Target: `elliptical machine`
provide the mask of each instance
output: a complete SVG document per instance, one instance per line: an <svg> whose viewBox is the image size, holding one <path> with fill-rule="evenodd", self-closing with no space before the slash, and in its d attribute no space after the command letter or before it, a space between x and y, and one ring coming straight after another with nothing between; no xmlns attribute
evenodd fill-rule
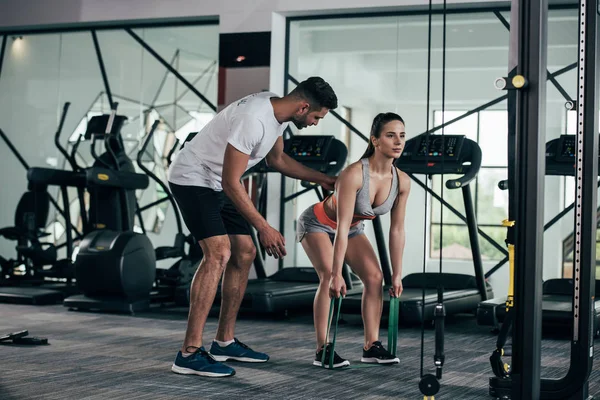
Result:
<svg viewBox="0 0 600 400"><path fill-rule="evenodd" d="M107 311L132 313L148 309L150 305L150 294L155 279L156 267L156 258L152 244L147 236L133 231L134 210L136 209L135 190L148 188L149 182L147 175L136 173L133 165L126 155L120 137L120 129L126 118L122 116L116 116L116 102L110 114L96 121L106 120L106 131L98 131L96 122L85 132L92 138L91 153L95 160L94 165L86 171L86 178L90 195L90 222L93 226L94 230L83 238L75 263L75 275L78 288L83 294L66 298L63 304L70 309ZM102 222L102 214L112 214L119 209L120 214L120 224L109 226ZM106 151L102 157L96 156L95 145L99 136L103 138Z"/></svg>
<svg viewBox="0 0 600 400"><path fill-rule="evenodd" d="M144 156L154 157L147 150L160 121L156 119L147 135L136 157L138 167L160 186L165 196L147 205L138 208L139 216L145 210L166 201L170 203L174 214L177 230L173 246L162 246L155 249L156 260L174 259L179 258L169 269L156 269L156 294L153 299L173 300L178 287L189 286L203 256L202 250L191 234L186 236L183 232L182 220L175 200L166 184L157 175L144 165ZM167 158L168 164L178 144L178 139L171 149ZM140 226L145 231L143 221ZM186 252L186 242L189 246Z"/></svg>

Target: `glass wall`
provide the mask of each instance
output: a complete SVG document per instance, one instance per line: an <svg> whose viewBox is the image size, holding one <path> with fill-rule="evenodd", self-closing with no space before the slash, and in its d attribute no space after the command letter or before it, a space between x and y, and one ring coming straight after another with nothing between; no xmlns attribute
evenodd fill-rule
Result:
<svg viewBox="0 0 600 400"><path fill-rule="evenodd" d="M8 36L0 79L0 126L30 166L47 166L70 169L69 165L55 147L53 141L62 108L67 101L70 105L61 136L61 142L69 151L86 129L88 119L96 115L110 113L109 90L118 106L117 114L128 117L121 133L128 154L134 163L141 144L156 118L161 121L143 161L160 178L166 181L167 156L177 140L182 141L188 133L204 126L214 115L217 101L219 30L216 24L194 25L132 29L133 35L125 29L96 31L98 49L106 74L105 84L91 31ZM0 147L0 166L3 171L13 171L0 177L2 187L14 187L14 193L3 193L5 204L16 205L20 196L26 189L26 171L3 143ZM170 203L165 202L143 211L143 220L135 222L137 231L143 225L148 231L159 232L168 221L167 214ZM160 186L151 180L149 188L138 194L140 207L165 197ZM53 234L49 240L60 241L64 232L64 222L58 213L54 213L48 228ZM83 139L79 144L76 159L81 166L91 165L90 142ZM70 192L73 223L80 227L79 210L76 193ZM14 206L1 211L3 221L13 221ZM179 73L183 79L170 72L161 60ZM60 202L59 191L53 187L50 192ZM207 101L198 96L191 88L201 93ZM173 236L169 235L165 243L172 242ZM103 152L102 146L98 145L97 152Z"/></svg>
<svg viewBox="0 0 600 400"><path fill-rule="evenodd" d="M494 87L494 80L508 73L510 12L505 9L466 10L446 14L445 47L443 17L439 13L432 17L430 50L428 45L429 23L427 14L369 16L350 18L293 19L290 23L289 57L288 64L289 75L298 81L314 75L321 76L330 83L338 95L340 107L351 124L368 137L372 120L378 112L395 111L405 118L408 140L505 95ZM497 182L507 178L507 102L499 101L444 128L443 134L462 134L479 143L483 154L482 169L471 188L479 227L489 238L478 236L486 270L505 258L505 230L500 224L507 216L508 199L506 193L498 189ZM407 240L404 261L404 274L437 266L441 246L446 272L472 273L470 247L465 223L422 189L416 181L412 182L406 221ZM550 9L548 33L548 71L553 74L576 61L577 43L577 11L570 9ZM565 99L553 83L548 82L546 138L550 140L564 132L566 124ZM423 176L414 176L464 215L464 206L461 192L446 189L438 174L431 178ZM342 139L348 128L330 114L318 127L306 129L298 134L330 134ZM546 179L546 214L548 219L561 210L560 193L565 184ZM546 235L545 243L553 263L550 274L559 275L560 254L557 250L565 228L561 226ZM314 194L306 194L285 205L286 221L292 221L306 208L318 200ZM349 162L356 161L365 149L366 142L353 132L344 140L349 146ZM572 69L554 76L556 82L574 98L576 73ZM285 260L285 266L311 265L299 244L294 257ZM288 242L293 240L294 223L286 222L285 232ZM289 179L285 187L288 195L302 188ZM390 218L386 216L382 221L386 239ZM367 234L375 245L372 227L367 222ZM500 287L499 293L505 292L505 287ZM443 224L443 238L439 235Z"/></svg>

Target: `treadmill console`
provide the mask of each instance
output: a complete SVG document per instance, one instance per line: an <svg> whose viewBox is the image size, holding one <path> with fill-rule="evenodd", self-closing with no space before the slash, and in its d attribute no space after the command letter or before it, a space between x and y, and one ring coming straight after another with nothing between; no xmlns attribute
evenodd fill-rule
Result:
<svg viewBox="0 0 600 400"><path fill-rule="evenodd" d="M575 174L576 155L577 151L576 135L561 135L561 136L546 143L546 152L545 156L546 162L546 175L563 176L574 176ZM600 158L600 145L598 155Z"/></svg>
<svg viewBox="0 0 600 400"><path fill-rule="evenodd" d="M556 152L554 157L557 162L575 162L575 155L577 147L576 144L576 135L561 135L558 141ZM600 145L598 155L600 156Z"/></svg>
<svg viewBox="0 0 600 400"><path fill-rule="evenodd" d="M430 135L421 135L412 156L412 160L430 160L434 162L443 158L446 160L453 160L458 159L464 142L465 136L463 135Z"/></svg>
<svg viewBox="0 0 600 400"><path fill-rule="evenodd" d="M556 153L554 158L558 162L572 162L575 160L576 146L575 139L577 138L573 135L562 135L559 139Z"/></svg>
<svg viewBox="0 0 600 400"><path fill-rule="evenodd" d="M333 136L317 136L307 135L305 136L295 136L285 141L284 152L295 160L300 162L313 161L325 161L329 148L334 138Z"/></svg>

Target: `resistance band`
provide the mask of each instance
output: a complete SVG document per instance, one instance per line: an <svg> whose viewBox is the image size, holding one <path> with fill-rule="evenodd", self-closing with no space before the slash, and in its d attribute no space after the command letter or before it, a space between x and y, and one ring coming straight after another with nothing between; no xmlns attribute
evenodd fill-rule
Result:
<svg viewBox="0 0 600 400"><path fill-rule="evenodd" d="M342 302L342 296L331 299L328 319L328 323L326 341L321 359L321 365L325 368L333 369L334 361L336 339L339 323L340 314ZM399 298L391 296L390 301L388 323L388 349L393 356L396 357L397 348L398 328L399 306ZM380 366L385 364L358 364L360 365L349 366L344 368L340 368L339 370L374 367ZM331 342L329 341L332 323L333 324L333 315L335 311L335 328ZM327 351L329 348L329 356L327 360Z"/></svg>

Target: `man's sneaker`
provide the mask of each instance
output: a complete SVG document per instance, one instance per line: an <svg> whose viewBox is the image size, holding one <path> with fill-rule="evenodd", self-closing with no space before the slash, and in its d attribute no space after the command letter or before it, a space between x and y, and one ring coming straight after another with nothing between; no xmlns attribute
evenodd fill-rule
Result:
<svg viewBox="0 0 600 400"><path fill-rule="evenodd" d="M222 347L217 343L213 341L211 346L210 353L215 360L222 362L233 360L243 362L261 363L269 360L269 356L267 354L254 351L249 347L241 342L236 338L234 338L234 342L224 347Z"/></svg>
<svg viewBox="0 0 600 400"><path fill-rule="evenodd" d="M236 375L234 369L215 360L209 353L205 351L204 347L200 347L191 355L184 358L180 350L171 369L174 372L180 374L191 374L209 377L224 377Z"/></svg>
<svg viewBox="0 0 600 400"><path fill-rule="evenodd" d="M363 355L360 362L367 363L371 363L388 364L399 363L399 358L393 356L389 351L385 349L380 341L375 341L372 345L368 350L363 350Z"/></svg>
<svg viewBox="0 0 600 400"><path fill-rule="evenodd" d="M340 368L351 365L349 361L342 358L334 351L333 368ZM315 356L315 360L313 361L313 365L316 366L323 367L322 359L324 350L323 346L322 348L317 352ZM325 368L329 368L329 361L331 345L330 347L329 343L326 347L325 362Z"/></svg>

